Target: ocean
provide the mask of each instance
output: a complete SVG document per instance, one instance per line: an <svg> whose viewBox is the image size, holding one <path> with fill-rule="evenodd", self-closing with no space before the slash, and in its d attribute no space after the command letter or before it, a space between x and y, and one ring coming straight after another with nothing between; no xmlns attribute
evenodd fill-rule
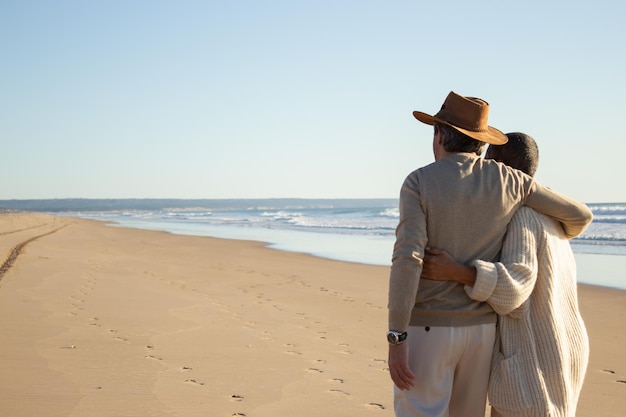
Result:
<svg viewBox="0 0 626 417"><path fill-rule="evenodd" d="M151 210L147 202L136 209L119 209L113 205L105 210L76 210L56 212L52 214L111 222L113 226L127 227L165 231L176 234L207 236L231 239L253 240L265 242L274 249L307 253L319 257L345 261L377 265L390 265L395 231L399 216L396 199L350 200L328 200L269 199L265 200L191 200L184 204L175 200L162 200ZM588 204L594 214L594 221L581 236L571 241L572 248L577 257L580 280L585 283L626 289L626 203ZM612 270L599 271L597 267L589 264L590 254L597 263L600 256L604 265L613 265Z"/></svg>

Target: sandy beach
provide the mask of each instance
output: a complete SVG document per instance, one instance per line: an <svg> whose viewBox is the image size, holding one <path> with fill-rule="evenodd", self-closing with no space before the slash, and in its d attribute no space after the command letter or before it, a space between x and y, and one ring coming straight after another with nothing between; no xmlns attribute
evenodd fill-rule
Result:
<svg viewBox="0 0 626 417"><path fill-rule="evenodd" d="M100 222L31 214L0 214L0 416L78 416L226 416L268 417L285 416L393 416L391 381L386 370L387 343L385 339L388 268L327 260L306 255L267 249L262 243L176 235L160 232L112 227ZM623 331L626 321L626 291L579 285L579 300L591 342L591 358L577 416L602 417L622 416L626 407L626 337Z"/></svg>

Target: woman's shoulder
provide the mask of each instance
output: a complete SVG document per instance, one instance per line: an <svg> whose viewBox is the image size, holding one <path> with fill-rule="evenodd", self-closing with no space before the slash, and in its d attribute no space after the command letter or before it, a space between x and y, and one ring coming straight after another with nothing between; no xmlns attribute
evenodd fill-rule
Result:
<svg viewBox="0 0 626 417"><path fill-rule="evenodd" d="M550 217L531 208L526 206L522 206L516 212L511 221L511 225L514 227L520 227L529 228L538 231L538 232L545 231L552 233L562 234L563 232L559 223Z"/></svg>

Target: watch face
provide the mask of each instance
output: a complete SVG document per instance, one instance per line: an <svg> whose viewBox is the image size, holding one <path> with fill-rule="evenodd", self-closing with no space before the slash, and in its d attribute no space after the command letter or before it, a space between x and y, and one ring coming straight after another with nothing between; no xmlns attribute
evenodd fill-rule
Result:
<svg viewBox="0 0 626 417"><path fill-rule="evenodd" d="M387 334L388 343L396 345L401 343L404 342L407 337L407 332L399 333L395 331L389 331Z"/></svg>

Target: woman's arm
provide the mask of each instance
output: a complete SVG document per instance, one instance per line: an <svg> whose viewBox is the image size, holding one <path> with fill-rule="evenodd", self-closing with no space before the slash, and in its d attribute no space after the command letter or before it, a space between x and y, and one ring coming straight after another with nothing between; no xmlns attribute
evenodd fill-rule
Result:
<svg viewBox="0 0 626 417"><path fill-rule="evenodd" d="M442 281L452 281L473 287L476 280L477 271L475 267L467 266L456 261L445 251L440 249L427 247L425 253L424 263L421 277L426 279Z"/></svg>
<svg viewBox="0 0 626 417"><path fill-rule="evenodd" d="M543 231L535 213L531 210L523 207L516 213L511 222L502 249L501 262L494 263L477 260L472 262L471 266L460 264L444 251L432 248L428 248L424 262L422 277L426 279L457 282L465 285L465 290L472 299L483 302L488 302L499 315L508 314L522 305L532 293L537 277L537 235Z"/></svg>

